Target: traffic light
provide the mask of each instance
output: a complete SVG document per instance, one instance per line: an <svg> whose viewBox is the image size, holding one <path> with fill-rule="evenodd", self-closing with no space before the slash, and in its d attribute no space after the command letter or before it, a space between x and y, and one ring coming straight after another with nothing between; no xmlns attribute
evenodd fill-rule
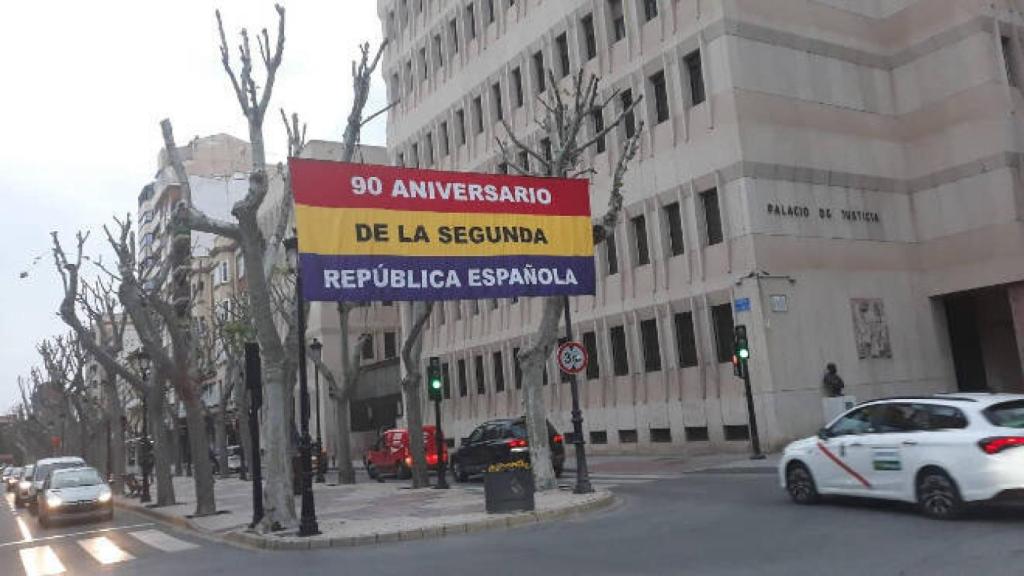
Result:
<svg viewBox="0 0 1024 576"><path fill-rule="evenodd" d="M442 380L441 363L439 357L430 357L427 371L427 376L428 398L432 401L442 401L442 390L443 384Z"/></svg>
<svg viewBox="0 0 1024 576"><path fill-rule="evenodd" d="M750 355L745 325L736 325L734 328L734 353L732 359L735 375L744 378L747 370L747 361Z"/></svg>

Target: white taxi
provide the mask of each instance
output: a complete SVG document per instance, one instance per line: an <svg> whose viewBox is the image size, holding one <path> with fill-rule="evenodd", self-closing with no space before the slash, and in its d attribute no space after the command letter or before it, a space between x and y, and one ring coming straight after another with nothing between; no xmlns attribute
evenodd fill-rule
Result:
<svg viewBox="0 0 1024 576"><path fill-rule="evenodd" d="M924 514L936 518L954 518L962 512L966 502L1024 499L1024 395L1008 394L958 393L930 396L890 398L865 402L839 416L815 436L796 441L787 446L779 465L780 482L795 503L806 504L817 502L821 495L844 495L916 502Z"/></svg>

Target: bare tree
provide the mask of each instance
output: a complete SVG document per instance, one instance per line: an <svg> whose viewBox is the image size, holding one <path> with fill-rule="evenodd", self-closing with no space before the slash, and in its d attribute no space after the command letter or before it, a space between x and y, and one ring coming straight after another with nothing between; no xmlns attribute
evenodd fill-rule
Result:
<svg viewBox="0 0 1024 576"><path fill-rule="evenodd" d="M170 434L166 427L164 414L165 392L165 378L160 367L147 378L125 363L116 355L96 342L91 331L78 317L78 308L82 295L80 275L84 257L83 250L89 234L77 233L74 259L69 259L55 231L52 235L54 263L63 281L64 296L59 308L59 317L71 328L85 348L107 373L122 379L143 397L148 399L147 406L151 418L155 441L155 470L157 482L157 506L174 505L175 498L170 469ZM128 314L146 349L152 355L162 348L161 335L162 327L150 308L146 304L147 299L138 278L140 272L135 265L134 240L127 220L121 224L121 233L117 241L108 231L107 235L118 256L118 272L108 270L97 261L97 265L118 283L118 299Z"/></svg>
<svg viewBox="0 0 1024 576"><path fill-rule="evenodd" d="M403 325L409 325L409 332L405 336L401 353L405 374L401 383L413 466L412 470L413 488L420 488L428 486L428 476L423 433L423 405L420 363L422 348L422 335L424 327L433 309L433 302L416 301L404 309L409 311L410 317L404 319ZM438 466L443 465L438 454Z"/></svg>
<svg viewBox="0 0 1024 576"><path fill-rule="evenodd" d="M613 130L634 118L634 110L641 100L637 99L628 106L618 111L604 128L588 130L597 114L603 115L617 100L617 90L601 98L598 78L594 76L585 77L582 68L573 78L571 88L565 94L551 70L547 71L551 88L537 98L543 110L536 124L550 146L533 146L518 136L503 118L503 124L510 144L498 139L498 144L508 164L519 173L558 177L571 177L594 173L592 168L582 166L587 150ZM558 330L567 298L546 296L542 301L541 322L530 344L520 354L524 377L524 405L532 465L537 490L547 490L556 487L554 472L551 463L546 420L547 413L542 392L543 371L558 337ZM625 140L612 175L608 209L592 232L595 244L600 243L612 232L621 212L623 179L629 162L636 153L643 127L642 121ZM511 153L511 148L526 153L535 169L517 163Z"/></svg>

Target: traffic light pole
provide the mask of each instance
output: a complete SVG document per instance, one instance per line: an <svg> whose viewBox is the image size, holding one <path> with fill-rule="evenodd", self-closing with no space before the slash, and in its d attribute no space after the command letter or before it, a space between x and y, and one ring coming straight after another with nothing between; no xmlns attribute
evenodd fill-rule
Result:
<svg viewBox="0 0 1024 576"><path fill-rule="evenodd" d="M747 359L741 359L741 366L745 391L748 416L748 423L753 453L751 458L756 460L765 459L765 455L762 453L760 443L755 410L752 393L748 363Z"/></svg>
<svg viewBox="0 0 1024 576"><path fill-rule="evenodd" d="M437 481L435 489L448 489L449 487L446 478L446 467L447 463L443 461L444 447L444 438L441 425L441 401L435 396L434 402L435 420L435 437L437 461Z"/></svg>

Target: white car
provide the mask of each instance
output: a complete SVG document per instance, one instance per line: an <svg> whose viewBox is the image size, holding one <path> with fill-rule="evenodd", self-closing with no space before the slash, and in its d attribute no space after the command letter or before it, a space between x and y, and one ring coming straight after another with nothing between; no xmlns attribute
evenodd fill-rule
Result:
<svg viewBox="0 0 1024 576"><path fill-rule="evenodd" d="M42 490L39 494L38 521L43 528L47 528L57 521L75 519L99 519L108 521L113 519L112 491L95 468L81 467L53 470L44 482Z"/></svg>
<svg viewBox="0 0 1024 576"><path fill-rule="evenodd" d="M32 477L32 481L27 492L26 501L30 511L34 512L38 510L38 494L41 493L43 484L46 480L48 475L55 470L82 467L86 466L85 461L79 457L54 457L38 460L35 464Z"/></svg>
<svg viewBox="0 0 1024 576"><path fill-rule="evenodd" d="M841 415L820 431L818 436L795 441L787 446L779 465L780 482L795 503L808 504L818 501L821 495L844 495L916 502L926 515L936 518L954 518L962 511L965 503L982 501L1024 499L1024 395L1007 394L958 393L929 396L880 399L863 403Z"/></svg>

